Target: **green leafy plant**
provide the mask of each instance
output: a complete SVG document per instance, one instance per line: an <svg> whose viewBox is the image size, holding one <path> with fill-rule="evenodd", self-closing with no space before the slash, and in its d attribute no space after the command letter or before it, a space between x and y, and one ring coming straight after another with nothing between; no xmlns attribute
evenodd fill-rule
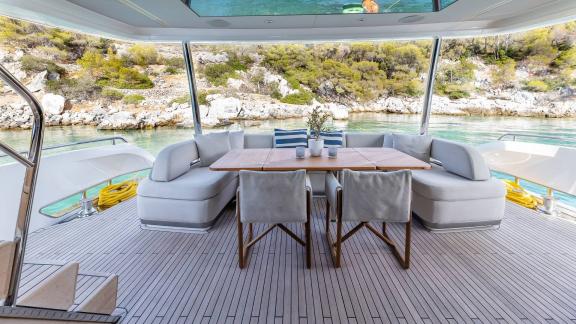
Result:
<svg viewBox="0 0 576 324"><path fill-rule="evenodd" d="M159 55L156 49L153 45L145 44L135 44L128 49L129 57L132 62L137 65L143 66L147 66L153 64L157 64L159 61Z"/></svg>
<svg viewBox="0 0 576 324"><path fill-rule="evenodd" d="M119 100L123 98L124 96L125 95L121 92L117 90L108 88L106 88L102 90L101 95L105 97L106 98L113 100Z"/></svg>
<svg viewBox="0 0 576 324"><path fill-rule="evenodd" d="M217 63L215 64L209 64L204 68L204 73L206 77L211 84L215 86L221 86L226 85L228 78L233 78L237 77L236 71L229 65L224 63Z"/></svg>
<svg viewBox="0 0 576 324"><path fill-rule="evenodd" d="M137 94L129 94L131 95L126 95L123 100L124 103L129 104L138 104L142 101L145 100L145 97L141 95Z"/></svg>
<svg viewBox="0 0 576 324"><path fill-rule="evenodd" d="M527 82L525 86L526 91L537 92L545 92L550 91L550 85L545 82L541 80L532 80L528 82Z"/></svg>
<svg viewBox="0 0 576 324"><path fill-rule="evenodd" d="M299 90L299 92L292 94L287 95L281 98L280 101L284 103L290 104L301 105L306 105L311 103L313 98L313 94L308 91Z"/></svg>
<svg viewBox="0 0 576 324"><path fill-rule="evenodd" d="M314 107L307 119L306 124L310 131L311 136L315 139L319 141L321 132L324 132L328 130L328 128L326 124L330 116L328 113L321 110L320 107Z"/></svg>
<svg viewBox="0 0 576 324"><path fill-rule="evenodd" d="M50 73L54 72L61 75L65 74L66 70L62 67L56 64L49 60L37 57L30 55L25 55L21 58L21 62L22 70L29 72L38 72L47 71Z"/></svg>

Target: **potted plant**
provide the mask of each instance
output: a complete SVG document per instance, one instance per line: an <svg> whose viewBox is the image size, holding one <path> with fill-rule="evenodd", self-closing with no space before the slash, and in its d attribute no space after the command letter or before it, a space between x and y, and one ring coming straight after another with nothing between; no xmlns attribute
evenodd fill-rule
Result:
<svg viewBox="0 0 576 324"><path fill-rule="evenodd" d="M320 107L315 107L309 115L307 121L307 126L310 131L310 137L308 141L308 146L310 150L311 156L320 156L322 152L324 145L324 141L321 137L321 133L327 131L326 123L329 118L329 114L320 110Z"/></svg>

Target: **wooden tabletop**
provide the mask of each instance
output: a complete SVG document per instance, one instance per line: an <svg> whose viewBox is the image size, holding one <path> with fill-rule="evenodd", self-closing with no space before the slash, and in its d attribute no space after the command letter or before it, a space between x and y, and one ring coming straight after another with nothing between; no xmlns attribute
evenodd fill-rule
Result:
<svg viewBox="0 0 576 324"><path fill-rule="evenodd" d="M306 159L297 159L295 149L273 149L245 149L233 150L229 152L210 166L211 171L237 171L244 170L267 171L287 171L303 169L309 171L338 171L346 169L361 171L362 170L375 170L430 169L430 165L397 150L389 148L339 148L337 158L333 159L328 157L328 150L324 149L321 157L311 157L309 150L306 150Z"/></svg>

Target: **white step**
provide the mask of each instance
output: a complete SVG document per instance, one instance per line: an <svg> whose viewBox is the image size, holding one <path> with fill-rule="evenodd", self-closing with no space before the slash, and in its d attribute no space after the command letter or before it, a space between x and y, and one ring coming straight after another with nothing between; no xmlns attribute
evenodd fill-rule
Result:
<svg viewBox="0 0 576 324"><path fill-rule="evenodd" d="M21 306L52 309L63 310L68 310L74 304L75 298L77 278L78 276L79 264L75 262L70 262L62 267L18 298L17 304Z"/></svg>

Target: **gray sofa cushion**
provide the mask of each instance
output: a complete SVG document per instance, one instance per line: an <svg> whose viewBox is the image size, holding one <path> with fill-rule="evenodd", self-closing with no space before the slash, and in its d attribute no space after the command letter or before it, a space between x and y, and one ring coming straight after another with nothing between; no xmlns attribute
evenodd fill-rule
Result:
<svg viewBox="0 0 576 324"><path fill-rule="evenodd" d="M484 159L480 153L475 149L468 145L453 142L445 140L434 139L432 143L432 157L442 162L443 167L448 171L471 180L487 180L491 178L490 170L486 164Z"/></svg>
<svg viewBox="0 0 576 324"><path fill-rule="evenodd" d="M196 144L194 140L190 140L171 145L163 149L158 155L155 161L150 175L150 179L161 182L170 181L189 171L192 162L196 161L199 157Z"/></svg>
<svg viewBox="0 0 576 324"><path fill-rule="evenodd" d="M385 133L387 134L384 134L383 143L383 147L388 148L393 148L393 134L389 133Z"/></svg>
<svg viewBox="0 0 576 324"><path fill-rule="evenodd" d="M244 147L247 148L273 148L274 144L274 136L271 134L245 134L244 137Z"/></svg>
<svg viewBox="0 0 576 324"><path fill-rule="evenodd" d="M209 166L221 157L227 153L231 149L229 136L229 132L220 132L218 133L202 134L196 135L195 139L198 148L198 152L200 157L200 164L203 168Z"/></svg>
<svg viewBox="0 0 576 324"><path fill-rule="evenodd" d="M393 148L425 162L429 163L430 161L432 138L431 136L423 135L415 135L397 134L393 134Z"/></svg>
<svg viewBox="0 0 576 324"><path fill-rule="evenodd" d="M433 200L447 201L470 200L493 198L503 198L505 195L505 187L501 181L494 179L483 181L472 181L446 171L445 169L439 166L433 165L431 170L412 171L413 184L412 185L413 191L426 198Z"/></svg>
<svg viewBox="0 0 576 324"><path fill-rule="evenodd" d="M244 132L245 131L242 130L238 131L233 131L229 132L229 137L230 145L231 149L243 149L244 147Z"/></svg>
<svg viewBox="0 0 576 324"><path fill-rule="evenodd" d="M169 182L156 182L146 179L142 181L138 188L138 195L146 197L157 198L183 200L191 200L196 201L209 199L217 195L232 181L236 181L237 176L237 172L231 172L211 171L206 167L193 168L183 175Z"/></svg>
<svg viewBox="0 0 576 324"><path fill-rule="evenodd" d="M346 147L352 147L350 148L359 147L382 147L383 143L384 135L376 133L345 133L346 140Z"/></svg>

